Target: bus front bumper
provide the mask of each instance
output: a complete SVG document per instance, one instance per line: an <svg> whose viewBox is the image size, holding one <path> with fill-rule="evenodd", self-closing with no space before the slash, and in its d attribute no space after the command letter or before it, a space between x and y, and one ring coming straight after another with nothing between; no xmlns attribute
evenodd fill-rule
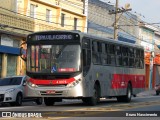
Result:
<svg viewBox="0 0 160 120"><path fill-rule="evenodd" d="M84 97L83 89L82 88L81 84L79 84L73 87L52 87L54 86L50 87L38 87L34 88L28 85L26 87L25 92L25 96L30 97L54 97L69 98L77 98L75 97L79 98L83 96Z"/></svg>

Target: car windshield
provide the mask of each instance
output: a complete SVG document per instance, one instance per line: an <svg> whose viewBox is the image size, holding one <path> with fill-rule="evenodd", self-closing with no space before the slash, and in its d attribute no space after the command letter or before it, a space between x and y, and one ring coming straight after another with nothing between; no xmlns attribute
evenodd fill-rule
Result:
<svg viewBox="0 0 160 120"><path fill-rule="evenodd" d="M46 73L64 72L73 72L80 71L80 45L33 45L28 47L27 56L27 71L33 72Z"/></svg>
<svg viewBox="0 0 160 120"><path fill-rule="evenodd" d="M15 77L13 78L6 78L0 79L0 86L4 86L13 85L20 85L22 80L22 77Z"/></svg>

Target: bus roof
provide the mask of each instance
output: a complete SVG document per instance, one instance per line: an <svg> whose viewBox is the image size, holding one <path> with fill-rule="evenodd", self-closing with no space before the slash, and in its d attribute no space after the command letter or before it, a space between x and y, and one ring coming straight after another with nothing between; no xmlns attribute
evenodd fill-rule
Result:
<svg viewBox="0 0 160 120"><path fill-rule="evenodd" d="M144 49L143 46L136 44L125 42L116 40L112 38L110 38L106 37L108 38L93 35L89 33L85 33L77 30L50 30L48 31L40 31L29 34L28 35L28 36L32 35L41 34L47 33L58 32L67 32L65 33L69 32L73 33L77 33L84 37L88 37L94 39L98 39L96 40L100 39L100 41L106 41L107 40L109 42L117 44L116 43L123 45L134 47L138 47L139 48Z"/></svg>

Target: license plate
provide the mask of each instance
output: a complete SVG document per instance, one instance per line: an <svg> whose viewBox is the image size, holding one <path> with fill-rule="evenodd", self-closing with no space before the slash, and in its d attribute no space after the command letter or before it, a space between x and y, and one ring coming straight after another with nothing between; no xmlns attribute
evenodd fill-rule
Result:
<svg viewBox="0 0 160 120"><path fill-rule="evenodd" d="M46 93L49 94L55 94L55 90L47 90Z"/></svg>

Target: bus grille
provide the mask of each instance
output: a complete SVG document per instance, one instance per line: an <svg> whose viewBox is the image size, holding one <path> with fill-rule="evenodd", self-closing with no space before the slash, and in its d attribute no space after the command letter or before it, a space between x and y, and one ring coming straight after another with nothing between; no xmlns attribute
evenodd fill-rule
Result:
<svg viewBox="0 0 160 120"><path fill-rule="evenodd" d="M39 87L66 87L66 85L36 85Z"/></svg>
<svg viewBox="0 0 160 120"><path fill-rule="evenodd" d="M49 94L45 91L40 91L40 94L43 95L48 96L53 95L54 96L58 95L62 95L63 91L55 91L55 93L51 93Z"/></svg>

